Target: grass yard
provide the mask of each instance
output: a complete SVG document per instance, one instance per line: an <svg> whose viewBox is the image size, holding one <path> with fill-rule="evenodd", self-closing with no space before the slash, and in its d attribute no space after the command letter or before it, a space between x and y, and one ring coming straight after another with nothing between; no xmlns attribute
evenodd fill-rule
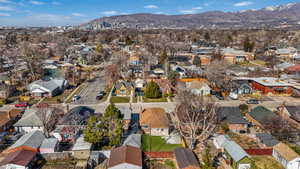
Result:
<svg viewBox="0 0 300 169"><path fill-rule="evenodd" d="M152 99L144 97L143 100L143 101L147 103L154 102L167 102L167 98L163 97L164 98Z"/></svg>
<svg viewBox="0 0 300 169"><path fill-rule="evenodd" d="M54 104L61 103L74 91L72 90L65 90L64 93L61 94L57 96L55 96L51 98L45 98L43 101L43 103Z"/></svg>
<svg viewBox="0 0 300 169"><path fill-rule="evenodd" d="M228 133L228 134L232 140L236 142L238 144L243 148L245 149L254 148L259 148L258 143L254 139L242 134L235 133L231 132Z"/></svg>
<svg viewBox="0 0 300 169"><path fill-rule="evenodd" d="M264 66L266 65L266 62L262 60L253 60L252 62L259 65Z"/></svg>
<svg viewBox="0 0 300 169"><path fill-rule="evenodd" d="M150 169L177 169L176 165L174 161L169 159L165 159L167 160L150 160L147 164L147 168Z"/></svg>
<svg viewBox="0 0 300 169"><path fill-rule="evenodd" d="M142 150L146 152L170 152L174 150L175 148L183 146L180 144L167 144L165 140L162 137L158 136L142 135ZM151 142L151 147L150 145Z"/></svg>
<svg viewBox="0 0 300 169"><path fill-rule="evenodd" d="M279 163L271 156L252 156L253 160L254 160L256 165L257 165L258 169L283 169L283 166Z"/></svg>
<svg viewBox="0 0 300 169"><path fill-rule="evenodd" d="M109 100L113 103L129 103L130 102L130 98L128 97L122 97L115 96L111 97L111 100Z"/></svg>

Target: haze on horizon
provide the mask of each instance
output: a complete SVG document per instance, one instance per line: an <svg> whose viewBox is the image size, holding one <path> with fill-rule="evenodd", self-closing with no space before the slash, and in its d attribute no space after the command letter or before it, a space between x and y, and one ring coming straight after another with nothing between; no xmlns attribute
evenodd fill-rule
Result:
<svg viewBox="0 0 300 169"><path fill-rule="evenodd" d="M203 12L219 10L220 11L229 11L234 12L244 10L265 8L266 7L298 2L300 1L295 0L220 0L155 0L90 0L66 0L0 0L0 26L53 26L72 25L76 25L87 22L93 19L107 16L132 14L137 13L143 13L164 14L169 15L188 14L203 13Z"/></svg>

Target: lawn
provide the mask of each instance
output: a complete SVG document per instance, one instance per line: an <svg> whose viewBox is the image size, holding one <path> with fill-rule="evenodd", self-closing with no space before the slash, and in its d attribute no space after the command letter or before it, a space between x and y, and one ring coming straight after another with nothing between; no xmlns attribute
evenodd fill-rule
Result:
<svg viewBox="0 0 300 169"><path fill-rule="evenodd" d="M143 100L143 101L147 103L152 102L167 102L167 98L163 97L164 98L152 99L144 97Z"/></svg>
<svg viewBox="0 0 300 169"><path fill-rule="evenodd" d="M111 97L111 100L109 100L113 103L129 103L130 102L130 98L128 97L122 97L115 96Z"/></svg>
<svg viewBox="0 0 300 169"><path fill-rule="evenodd" d="M252 62L259 65L264 66L266 65L266 62L262 60L253 60Z"/></svg>
<svg viewBox="0 0 300 169"><path fill-rule="evenodd" d="M175 148L183 146L180 144L167 144L165 140L162 137L158 136L142 135L142 150L146 152L172 152Z"/></svg>
<svg viewBox="0 0 300 169"><path fill-rule="evenodd" d="M64 93L60 94L60 95L49 98L45 98L43 101L43 103L54 104L61 103L74 91L70 89L71 90L65 90Z"/></svg>
<svg viewBox="0 0 300 169"><path fill-rule="evenodd" d="M173 160L167 159L165 160L151 160L147 162L149 163L146 163L147 167L150 169L175 169L177 168L175 162Z"/></svg>
<svg viewBox="0 0 300 169"><path fill-rule="evenodd" d="M253 160L254 160L256 165L257 165L258 169L283 169L283 166L279 163L271 156L252 156Z"/></svg>

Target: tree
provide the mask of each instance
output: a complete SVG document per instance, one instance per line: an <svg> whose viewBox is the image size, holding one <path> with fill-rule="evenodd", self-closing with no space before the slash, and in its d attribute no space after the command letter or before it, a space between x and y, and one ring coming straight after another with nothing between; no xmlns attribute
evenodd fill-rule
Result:
<svg viewBox="0 0 300 169"><path fill-rule="evenodd" d="M217 106L212 101L206 100L203 97L195 95L188 91L180 91L177 96L177 105L175 111L171 114L174 120L175 124L174 124L177 129L183 138L189 141L189 148L194 149L197 143L203 144L214 132L217 124L215 108Z"/></svg>
<svg viewBox="0 0 300 169"><path fill-rule="evenodd" d="M164 64L166 61L168 57L168 55L166 49L164 49L160 55L159 59L159 63L162 64Z"/></svg>
<svg viewBox="0 0 300 169"><path fill-rule="evenodd" d="M122 117L120 110L113 104L110 104L106 109L104 115L102 116L95 116L91 117L85 130L84 131L84 137L85 141L92 143L99 147L102 145L106 145L113 146L119 145L121 143L122 133L123 132Z"/></svg>
<svg viewBox="0 0 300 169"><path fill-rule="evenodd" d="M247 52L252 52L253 51L255 46L255 42L251 42L249 38L250 37L246 37L244 41L244 51Z"/></svg>
<svg viewBox="0 0 300 169"><path fill-rule="evenodd" d="M151 81L151 82L147 84L145 92L145 96L148 98L158 98L162 97L162 91L161 93L160 88L158 84L157 84L153 81Z"/></svg>
<svg viewBox="0 0 300 169"><path fill-rule="evenodd" d="M201 166L202 169L214 169L212 159L212 157L210 153L210 148L209 146L205 148L205 152L203 153L202 158L203 164Z"/></svg>
<svg viewBox="0 0 300 169"><path fill-rule="evenodd" d="M208 41L211 39L210 36L210 35L207 31L204 36L204 39Z"/></svg>
<svg viewBox="0 0 300 169"><path fill-rule="evenodd" d="M168 75L168 79L171 83L172 86L176 86L177 85L177 81L180 75L178 75L180 74L175 71L171 71Z"/></svg>
<svg viewBox="0 0 300 169"><path fill-rule="evenodd" d="M43 133L44 133L46 137L50 137L50 132L52 132L54 130L57 123L59 119L59 114L61 110L60 110L56 108L45 106L40 106L37 111L43 126Z"/></svg>
<svg viewBox="0 0 300 169"><path fill-rule="evenodd" d="M193 64L197 66L198 67L202 66L201 65L201 61L199 56L195 56L193 60Z"/></svg>
<svg viewBox="0 0 300 169"><path fill-rule="evenodd" d="M229 69L229 64L227 63L228 62L215 60L211 64L207 66L205 73L206 77L213 85L213 86L218 88L222 90L223 91L230 91L232 87L231 88L232 82L232 77L225 72Z"/></svg>

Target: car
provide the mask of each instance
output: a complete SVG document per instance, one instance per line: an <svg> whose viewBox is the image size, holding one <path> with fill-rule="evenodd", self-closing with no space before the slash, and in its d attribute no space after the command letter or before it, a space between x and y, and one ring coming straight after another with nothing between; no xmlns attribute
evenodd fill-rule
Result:
<svg viewBox="0 0 300 169"><path fill-rule="evenodd" d="M218 94L214 95L220 100L224 100L224 97Z"/></svg>
<svg viewBox="0 0 300 169"><path fill-rule="evenodd" d="M21 102L23 103L19 103L15 104L15 107L20 108L24 108L29 106L29 104L25 102Z"/></svg>
<svg viewBox="0 0 300 169"><path fill-rule="evenodd" d="M77 95L75 95L72 100L74 101L72 102L74 102L80 99L81 97Z"/></svg>
<svg viewBox="0 0 300 169"><path fill-rule="evenodd" d="M105 96L105 92L104 91L100 91L96 97L96 100L100 100Z"/></svg>
<svg viewBox="0 0 300 169"><path fill-rule="evenodd" d="M259 104L259 101L256 99L250 99L245 102L248 104Z"/></svg>

